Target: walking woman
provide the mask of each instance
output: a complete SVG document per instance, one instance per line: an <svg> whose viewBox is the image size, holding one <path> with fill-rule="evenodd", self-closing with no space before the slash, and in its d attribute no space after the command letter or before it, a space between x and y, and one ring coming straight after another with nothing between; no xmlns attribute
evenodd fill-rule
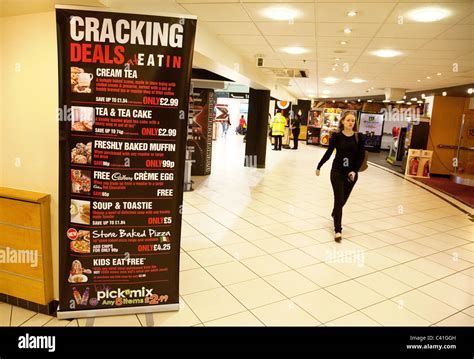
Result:
<svg viewBox="0 0 474 359"><path fill-rule="evenodd" d="M335 241L340 242L342 238L342 210L358 178L358 172L364 159L364 137L359 133L357 133L357 126L354 112L349 111L344 113L340 120L338 131L332 134L329 141L329 147L318 164L316 172L316 176L320 176L320 170L324 163L330 158L335 148L336 150L336 155L332 165L330 178L334 194L334 207L331 215L334 219Z"/></svg>

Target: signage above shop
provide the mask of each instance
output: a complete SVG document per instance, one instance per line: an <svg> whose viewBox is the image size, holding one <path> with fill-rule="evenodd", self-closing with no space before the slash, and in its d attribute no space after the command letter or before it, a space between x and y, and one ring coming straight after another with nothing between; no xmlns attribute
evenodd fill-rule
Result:
<svg viewBox="0 0 474 359"><path fill-rule="evenodd" d="M216 92L216 97L219 98L224 98L243 99L249 99L249 93L245 93L229 92Z"/></svg>

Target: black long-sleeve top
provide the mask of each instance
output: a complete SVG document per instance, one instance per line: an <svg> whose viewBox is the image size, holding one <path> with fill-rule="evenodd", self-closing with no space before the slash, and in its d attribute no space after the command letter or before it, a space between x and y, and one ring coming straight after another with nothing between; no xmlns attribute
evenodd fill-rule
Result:
<svg viewBox="0 0 474 359"><path fill-rule="evenodd" d="M329 146L318 164L317 169L319 170L326 161L330 158L335 148L336 150L336 155L331 168L347 174L352 171L358 172L364 158L364 139L362 134L358 133L358 138L356 141L356 134L349 136L344 135L342 132L338 132L332 134L329 140Z"/></svg>

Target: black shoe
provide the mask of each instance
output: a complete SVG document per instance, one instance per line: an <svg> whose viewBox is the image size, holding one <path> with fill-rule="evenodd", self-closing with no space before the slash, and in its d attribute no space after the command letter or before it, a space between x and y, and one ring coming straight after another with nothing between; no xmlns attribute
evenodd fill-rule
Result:
<svg viewBox="0 0 474 359"><path fill-rule="evenodd" d="M340 243L342 239L342 234L340 233L336 233L334 238L337 243ZM339 235L339 236L336 235L340 234Z"/></svg>

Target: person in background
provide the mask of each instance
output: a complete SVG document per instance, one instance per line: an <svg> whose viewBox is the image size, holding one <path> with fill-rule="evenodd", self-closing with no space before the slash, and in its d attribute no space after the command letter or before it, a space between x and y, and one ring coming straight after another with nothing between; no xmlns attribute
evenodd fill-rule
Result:
<svg viewBox="0 0 474 359"><path fill-rule="evenodd" d="M341 117L338 130L332 134L329 140L329 146L316 168L316 176L320 176L320 170L323 164L330 158L335 148L336 150L336 155L332 165L330 177L334 195L334 207L331 215L334 219L335 241L340 242L342 238L342 210L358 178L358 172L364 159L364 140L363 135L357 132L357 127L354 113L348 111Z"/></svg>
<svg viewBox="0 0 474 359"><path fill-rule="evenodd" d="M241 115L241 117L239 121L239 127L240 125L243 131L244 136L245 135L247 130L247 123L244 117L244 115Z"/></svg>
<svg viewBox="0 0 474 359"><path fill-rule="evenodd" d="M268 136L270 140L271 145L273 143L272 140L273 142L272 133L272 127L271 127L273 119L270 113L268 115L268 126L267 128L268 132Z"/></svg>
<svg viewBox="0 0 474 359"><path fill-rule="evenodd" d="M272 131L272 135L274 138L274 146L273 150L276 150L281 151L282 145L282 136L283 138L286 122L286 118L282 115L281 110L282 109L277 109L276 112L277 112L272 121L271 125Z"/></svg>
<svg viewBox="0 0 474 359"><path fill-rule="evenodd" d="M228 130L231 125L230 119L228 116L227 119L223 122L222 123L222 137L226 137Z"/></svg>
<svg viewBox="0 0 474 359"><path fill-rule="evenodd" d="M300 133L301 119L301 115L298 113L296 117L292 122L291 124L291 128L293 136L293 140L294 144L292 149L295 150L299 149L298 148L298 140Z"/></svg>

